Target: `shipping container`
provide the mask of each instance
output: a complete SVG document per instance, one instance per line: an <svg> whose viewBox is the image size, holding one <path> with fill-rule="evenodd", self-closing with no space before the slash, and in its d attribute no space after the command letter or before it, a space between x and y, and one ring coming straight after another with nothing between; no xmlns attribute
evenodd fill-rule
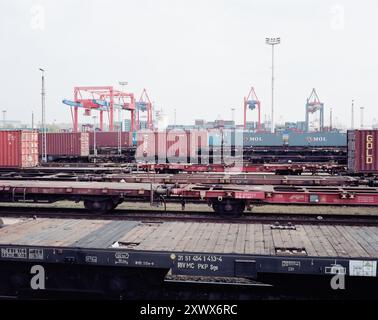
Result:
<svg viewBox="0 0 378 320"><path fill-rule="evenodd" d="M172 129L174 130L155 131L145 130L136 132L136 142L137 146L136 153L136 158L137 162L157 162L161 163L172 162L192 162L196 163L198 160L198 150L203 149L208 147L208 135L207 130L199 130L195 129L191 130L186 130Z"/></svg>
<svg viewBox="0 0 378 320"><path fill-rule="evenodd" d="M79 157L84 157L89 155L89 133L80 132L82 133L46 133L46 150L47 156L51 157L60 156L65 156L72 157L70 156ZM38 137L39 145L39 154L42 155L42 133L39 133Z"/></svg>
<svg viewBox="0 0 378 320"><path fill-rule="evenodd" d="M284 145L284 143L283 138L281 134L265 133L257 133L245 131L243 137L243 143L244 147L263 146L280 146Z"/></svg>
<svg viewBox="0 0 378 320"><path fill-rule="evenodd" d="M153 131L145 130L137 132L137 143L136 158L138 162L143 161L165 163L169 160L172 162L177 161L186 161L190 155L189 151L190 145L190 136L189 131L174 129L175 130Z"/></svg>
<svg viewBox="0 0 378 320"><path fill-rule="evenodd" d="M175 160L181 161L185 161L190 154L190 136L189 131L181 130L168 130L165 132L159 134L163 135L158 144L159 150L158 148L159 153L164 155L165 151L164 148L166 148L166 155L170 163L171 162L175 162ZM164 147L164 136L166 136L166 143Z"/></svg>
<svg viewBox="0 0 378 320"><path fill-rule="evenodd" d="M38 133L35 131L12 130L14 131L0 131L0 167L5 168L21 168L34 167L38 165Z"/></svg>
<svg viewBox="0 0 378 320"><path fill-rule="evenodd" d="M156 142L158 133L156 131L146 130L142 130L135 133L135 137L136 147L135 158L137 162L155 162L156 160L157 149Z"/></svg>
<svg viewBox="0 0 378 320"><path fill-rule="evenodd" d="M175 130L170 130L166 131L166 149L167 159L169 163L178 162L182 162L199 163L199 150L208 149L208 131L199 129L183 130ZM159 146L163 144L160 139L158 144ZM164 148L160 148L159 151L163 150L164 153ZM202 152L201 155L206 156Z"/></svg>
<svg viewBox="0 0 378 320"><path fill-rule="evenodd" d="M348 171L352 173L359 174L378 174L378 130L352 130L348 132Z"/></svg>
<svg viewBox="0 0 378 320"><path fill-rule="evenodd" d="M118 146L118 140L120 137L120 144L122 148L132 146L131 133L129 132L96 132L96 148L117 148ZM89 135L89 143L90 149L94 149L94 132L90 132Z"/></svg>
<svg viewBox="0 0 378 320"><path fill-rule="evenodd" d="M219 130L213 130L209 129L208 142L209 146L212 147L217 147L222 145L222 135Z"/></svg>
<svg viewBox="0 0 378 320"><path fill-rule="evenodd" d="M243 130L236 129L232 128L227 128L223 129L209 129L208 132L208 145L211 147L219 147L223 145L225 147L238 146L242 146L243 144Z"/></svg>
<svg viewBox="0 0 378 320"><path fill-rule="evenodd" d="M332 133L328 132L310 133L297 133L291 132L293 133L289 133L289 138L288 140L289 146L297 146L320 147L347 147L347 137L345 133Z"/></svg>
<svg viewBox="0 0 378 320"><path fill-rule="evenodd" d="M199 153L199 150L204 150L208 149L209 145L208 134L209 134L208 130L202 129L194 129L189 131L189 140L188 149L189 147L188 153L190 157L190 162L193 163L197 163L198 159L197 157ZM203 157L205 155L201 153Z"/></svg>

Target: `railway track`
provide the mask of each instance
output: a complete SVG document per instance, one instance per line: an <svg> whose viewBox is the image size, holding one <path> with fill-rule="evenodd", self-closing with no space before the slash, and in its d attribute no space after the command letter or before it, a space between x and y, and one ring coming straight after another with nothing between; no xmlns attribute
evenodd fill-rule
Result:
<svg viewBox="0 0 378 320"><path fill-rule="evenodd" d="M305 213L257 213L259 214L247 213L243 217L233 218L227 218L218 216L212 212L186 211L133 210L118 209L106 214L94 214L85 209L75 208L41 208L19 207L0 207L0 217L25 218L51 218L70 219L133 220L139 220L145 222L163 222L172 221L195 222L235 223L272 223L272 228L283 229L295 228L295 224L308 224L331 225L337 224L348 225L378 225L378 216L355 214L324 214L320 215Z"/></svg>

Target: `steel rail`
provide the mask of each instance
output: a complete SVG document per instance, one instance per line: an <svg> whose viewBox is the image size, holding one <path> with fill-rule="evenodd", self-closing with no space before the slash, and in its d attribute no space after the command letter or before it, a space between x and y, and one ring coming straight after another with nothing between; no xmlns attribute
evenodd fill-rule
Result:
<svg viewBox="0 0 378 320"><path fill-rule="evenodd" d="M23 207L0 207L0 217L25 218L48 218L71 219L129 220L136 220L156 222L182 221L195 222L234 223L270 223L275 228L280 229L295 227L295 224L349 225L369 225L373 226L378 225L378 215L344 214L321 214L299 213L255 213L247 212L241 217L235 218L218 216L214 212L188 211L173 211L151 210L139 210L117 209L107 214L102 214L92 213L85 209L77 208L51 208L41 207L37 208Z"/></svg>

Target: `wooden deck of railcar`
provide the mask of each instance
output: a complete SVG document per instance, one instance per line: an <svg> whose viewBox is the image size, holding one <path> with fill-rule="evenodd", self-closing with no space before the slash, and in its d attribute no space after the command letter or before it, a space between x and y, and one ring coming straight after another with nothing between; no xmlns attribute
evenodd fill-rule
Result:
<svg viewBox="0 0 378 320"><path fill-rule="evenodd" d="M24 221L0 229L0 271L2 261L54 263L63 264L69 260L70 264L156 268L169 270L174 274L190 274L210 276L241 276L255 278L261 273L283 273L328 275L334 273L341 268L348 276L362 276L377 277L378 243L378 227L373 226L313 225L292 225L280 226L257 223L240 224L234 223L158 222L51 219L37 219Z"/></svg>

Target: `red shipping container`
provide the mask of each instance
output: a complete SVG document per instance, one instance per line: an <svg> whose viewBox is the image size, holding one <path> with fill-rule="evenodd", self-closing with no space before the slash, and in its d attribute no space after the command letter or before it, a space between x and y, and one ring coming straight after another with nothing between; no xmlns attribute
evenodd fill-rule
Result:
<svg viewBox="0 0 378 320"><path fill-rule="evenodd" d="M157 154L158 150L157 144L158 136L158 132L154 131L146 130L141 130L143 131L138 131L136 134L136 147L137 145L135 156L137 162L155 162L155 155Z"/></svg>
<svg viewBox="0 0 378 320"><path fill-rule="evenodd" d="M194 163L198 163L198 150L208 148L208 134L207 130L179 130L152 131L146 130L137 132L136 137L137 143L136 158L138 162L155 162L157 159L159 163L166 163L167 157L169 162L187 162L188 158Z"/></svg>
<svg viewBox="0 0 378 320"><path fill-rule="evenodd" d="M158 163L166 163L167 161L167 149L168 145L167 138L167 130L162 130L164 131L155 132L155 147Z"/></svg>
<svg viewBox="0 0 378 320"><path fill-rule="evenodd" d="M166 154L170 162L175 162L175 158L180 158L178 159L183 160L190 156L190 135L188 131L180 130L167 130L166 135Z"/></svg>
<svg viewBox="0 0 378 320"><path fill-rule="evenodd" d="M352 130L348 132L348 171L356 174L361 173L365 174L374 173L378 173L378 130Z"/></svg>
<svg viewBox="0 0 378 320"><path fill-rule="evenodd" d="M118 137L119 133L117 132L96 132L96 148L118 148ZM121 132L120 135L121 142L121 146L122 148L126 147L130 147L132 145L131 141L130 132ZM92 150L94 146L94 132L90 132L89 135L89 145Z"/></svg>
<svg viewBox="0 0 378 320"><path fill-rule="evenodd" d="M186 161L187 158L190 158L190 162L194 163L198 163L198 152L200 149L204 149L208 148L208 130L200 130L195 129L191 130L187 130L183 131L175 130L167 131L167 157L172 158L173 161L175 156L180 161Z"/></svg>
<svg viewBox="0 0 378 320"><path fill-rule="evenodd" d="M201 150L208 149L209 145L209 135L208 130L199 130L193 129L195 130L190 130L189 150L189 154L191 158L192 159L197 160L198 151ZM202 156L204 155L203 153Z"/></svg>
<svg viewBox="0 0 378 320"><path fill-rule="evenodd" d="M84 156L84 157L89 155L89 133L46 133L46 150L47 156ZM39 133L38 137L39 145L39 153L42 154L42 133Z"/></svg>
<svg viewBox="0 0 378 320"><path fill-rule="evenodd" d="M0 167L7 168L21 168L34 167L38 165L38 133L34 131L24 131L19 130L15 131L0 131Z"/></svg>
<svg viewBox="0 0 378 320"><path fill-rule="evenodd" d="M173 130L155 131L144 130L137 132L136 137L137 142L136 159L139 162L143 161L154 162L157 160L160 163L166 163L167 157L174 159L175 157L186 158L187 156L189 140L189 134L184 131Z"/></svg>

